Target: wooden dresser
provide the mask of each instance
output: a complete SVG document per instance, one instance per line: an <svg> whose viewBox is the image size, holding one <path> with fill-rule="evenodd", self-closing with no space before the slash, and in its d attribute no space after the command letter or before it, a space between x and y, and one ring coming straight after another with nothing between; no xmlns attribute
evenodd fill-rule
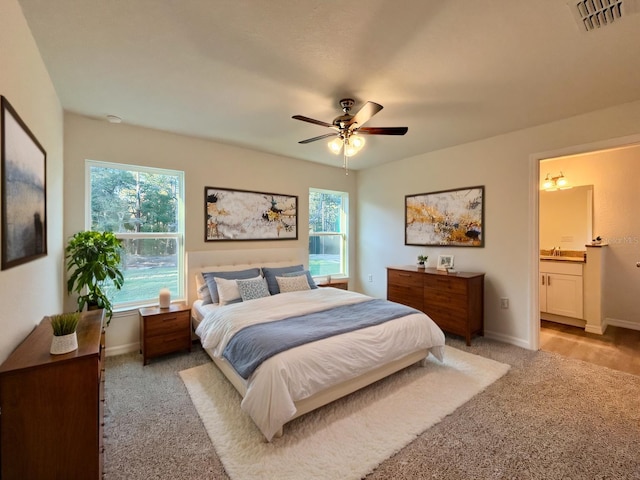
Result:
<svg viewBox="0 0 640 480"><path fill-rule="evenodd" d="M49 316L45 318L17 348L0 367L0 454L1 476L3 480L22 479L102 479L103 465L104 350L103 310L83 312L77 328L78 349L65 355L50 355L52 332Z"/></svg>
<svg viewBox="0 0 640 480"><path fill-rule="evenodd" d="M465 338L467 345L470 345L472 335L484 335L484 273L457 272L448 274L432 268L421 269L411 266L387 267L388 278L387 291L388 300L407 305L422 311L428 315L442 330Z"/></svg>

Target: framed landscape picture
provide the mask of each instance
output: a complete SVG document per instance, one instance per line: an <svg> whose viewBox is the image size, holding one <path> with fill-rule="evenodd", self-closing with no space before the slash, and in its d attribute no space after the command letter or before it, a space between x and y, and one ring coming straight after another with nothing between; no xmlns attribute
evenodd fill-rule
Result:
<svg viewBox="0 0 640 480"><path fill-rule="evenodd" d="M6 98L1 96L1 128L2 223L1 227L2 245L2 270L16 266L47 255L46 200L46 153L36 138L19 116Z"/></svg>
<svg viewBox="0 0 640 480"><path fill-rule="evenodd" d="M455 246L484 247L484 186L477 186L451 190L418 194L405 196L405 245L434 246Z"/></svg>
<svg viewBox="0 0 640 480"><path fill-rule="evenodd" d="M212 187L205 187L205 241L262 240L296 240L298 236L298 197L284 194L268 193Z"/></svg>

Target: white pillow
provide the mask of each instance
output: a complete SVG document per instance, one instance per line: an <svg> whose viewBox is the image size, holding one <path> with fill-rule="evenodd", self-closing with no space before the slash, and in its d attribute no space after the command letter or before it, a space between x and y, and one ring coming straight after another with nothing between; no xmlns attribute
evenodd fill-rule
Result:
<svg viewBox="0 0 640 480"><path fill-rule="evenodd" d="M277 282L281 293L305 290L310 290L310 288L306 275L300 275L302 276L286 277L276 277Z"/></svg>
<svg viewBox="0 0 640 480"><path fill-rule="evenodd" d="M203 304L209 304L213 303L211 297L209 288L201 273L197 273L195 277L197 291L197 295L198 299L203 301Z"/></svg>
<svg viewBox="0 0 640 480"><path fill-rule="evenodd" d="M226 305L232 303L237 303L242 301L241 295L238 286L237 280L233 279L233 280L226 279L219 277L214 277L217 287L219 302L220 305ZM263 278L260 276L252 278L251 280Z"/></svg>

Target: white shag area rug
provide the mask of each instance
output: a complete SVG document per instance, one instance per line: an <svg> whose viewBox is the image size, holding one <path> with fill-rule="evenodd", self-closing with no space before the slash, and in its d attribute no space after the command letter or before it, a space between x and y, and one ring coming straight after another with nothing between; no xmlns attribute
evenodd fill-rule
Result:
<svg viewBox="0 0 640 480"><path fill-rule="evenodd" d="M444 364L431 356L425 367L414 365L388 378L299 418L284 426L284 436L267 443L248 415L240 409L240 396L213 363L203 365L179 372L212 442L229 476L234 480L257 480L319 478L327 480L361 479L383 461L415 439L420 434L441 420L506 373L511 366L446 346Z"/></svg>

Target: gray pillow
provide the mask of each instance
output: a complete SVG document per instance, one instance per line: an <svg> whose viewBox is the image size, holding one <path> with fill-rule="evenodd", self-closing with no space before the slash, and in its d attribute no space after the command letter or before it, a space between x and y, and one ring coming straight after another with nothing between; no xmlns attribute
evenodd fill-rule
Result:
<svg viewBox="0 0 640 480"><path fill-rule="evenodd" d="M283 267L262 267L263 275L267 282L268 288L271 295L274 295L280 293L280 290L275 276L283 276L287 273L300 272L304 272L304 268L302 264L299 265Z"/></svg>
<svg viewBox="0 0 640 480"><path fill-rule="evenodd" d="M232 280L243 279L248 279L256 277L260 275L260 268L253 268L239 271L213 272L203 272L203 276L208 286L212 301L208 303L219 303L219 299L217 285L215 278L216 277Z"/></svg>

